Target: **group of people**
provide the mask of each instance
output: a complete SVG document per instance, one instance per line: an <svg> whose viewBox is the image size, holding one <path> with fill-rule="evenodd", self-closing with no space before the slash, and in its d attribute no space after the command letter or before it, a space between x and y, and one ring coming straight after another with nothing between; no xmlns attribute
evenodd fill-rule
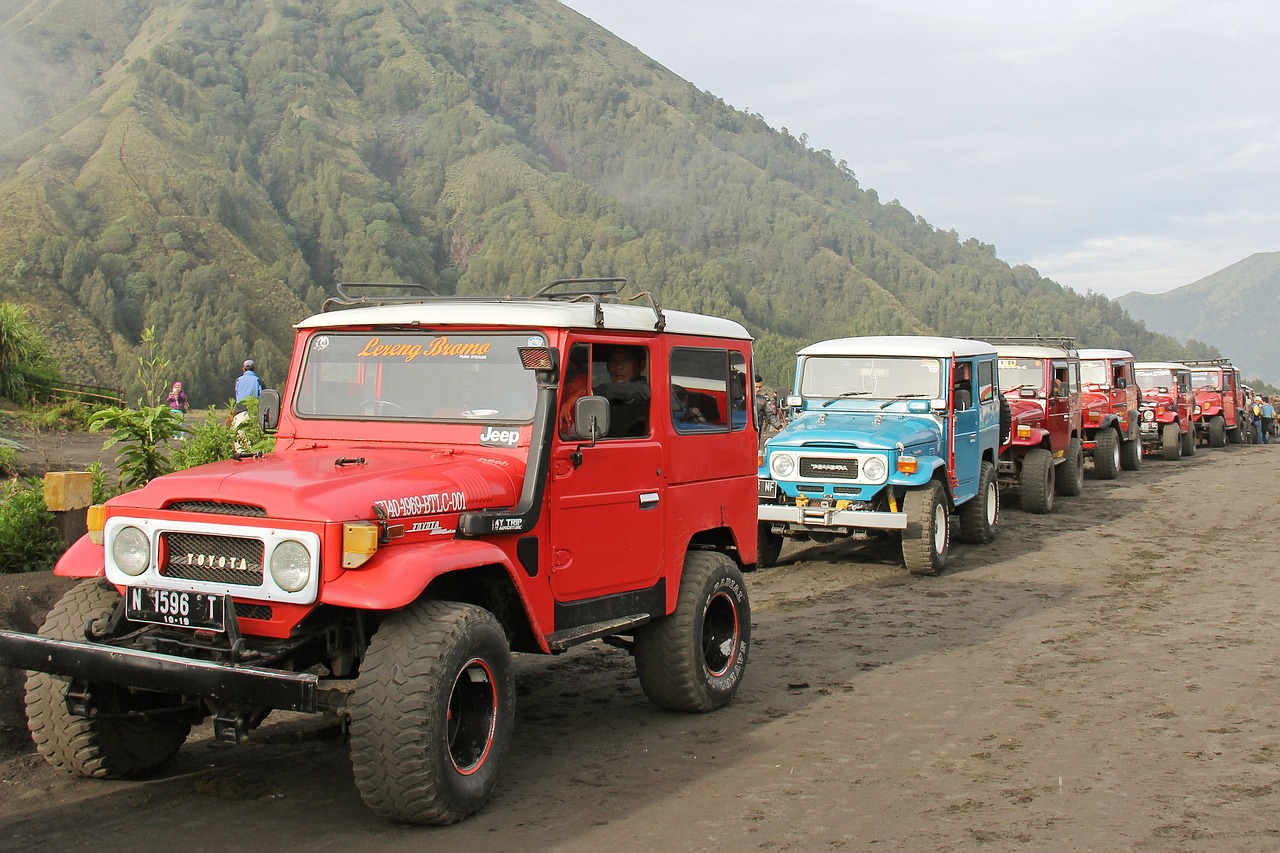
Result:
<svg viewBox="0 0 1280 853"><path fill-rule="evenodd" d="M1275 432L1276 409L1274 404L1267 396L1259 395L1252 398L1248 405L1248 410L1253 432L1257 442L1263 444L1270 444Z"/></svg>
<svg viewBox="0 0 1280 853"><path fill-rule="evenodd" d="M263 388L262 381L256 371L256 362L252 359L246 359L242 364L242 371L235 380L233 395L233 425L239 427L249 415L245 400L259 397ZM166 398L166 406L180 419L184 419L191 408L182 381L174 381ZM185 441L186 431L179 431L179 438Z"/></svg>

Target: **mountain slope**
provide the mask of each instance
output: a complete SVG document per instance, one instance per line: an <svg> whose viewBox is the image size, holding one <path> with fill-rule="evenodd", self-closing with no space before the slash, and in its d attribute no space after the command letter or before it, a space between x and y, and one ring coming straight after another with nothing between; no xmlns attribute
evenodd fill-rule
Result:
<svg viewBox="0 0 1280 853"><path fill-rule="evenodd" d="M757 334L760 366L772 383L786 385L795 349L815 339L856 334L1070 334L1089 346L1123 346L1155 359L1185 352L1175 340L1148 332L1105 297L1069 292L1026 266L1011 269L984 243L932 228L926 220L860 186L849 166L682 80L585 18L551 0L128 0L31 0L0 23L0 55L25 64L11 120L0 125L0 298L27 303L77 379L121 383L133 375L140 330L155 325L160 347L198 405L225 401L240 359L252 354L273 384L283 377L294 322L317 307L336 281L418 281L446 293L527 292L553 278L620 274L669 306L737 318Z"/></svg>
<svg viewBox="0 0 1280 853"><path fill-rule="evenodd" d="M1185 340L1194 339L1220 348L1249 378L1260 378L1273 385L1280 385L1280 365L1275 362L1274 328L1280 327L1280 252L1255 254L1195 282L1162 294L1129 293L1117 300L1132 316L1143 321L1149 328Z"/></svg>

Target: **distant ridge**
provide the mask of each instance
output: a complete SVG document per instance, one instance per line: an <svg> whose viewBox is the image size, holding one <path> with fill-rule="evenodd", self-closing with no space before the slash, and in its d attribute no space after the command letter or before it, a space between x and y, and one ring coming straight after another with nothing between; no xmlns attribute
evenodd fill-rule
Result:
<svg viewBox="0 0 1280 853"><path fill-rule="evenodd" d="M1254 254L1195 282L1162 294L1129 293L1116 300L1136 319L1144 321L1149 329L1170 335L1184 342L1193 339L1216 347L1250 378L1260 378L1272 385L1280 385L1280 251Z"/></svg>

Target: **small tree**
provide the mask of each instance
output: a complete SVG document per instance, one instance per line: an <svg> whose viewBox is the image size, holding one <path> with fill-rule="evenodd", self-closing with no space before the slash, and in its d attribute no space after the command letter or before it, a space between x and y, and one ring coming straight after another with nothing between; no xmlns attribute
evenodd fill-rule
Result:
<svg viewBox="0 0 1280 853"><path fill-rule="evenodd" d="M105 429L111 429L111 436L103 445L104 449L117 444L121 445L115 460L119 471L121 486L127 490L140 488L156 477L173 470L167 455L167 443L180 434L183 420L164 405L145 407L137 410L115 407L100 410L90 418L89 431L95 432Z"/></svg>
<svg viewBox="0 0 1280 853"><path fill-rule="evenodd" d="M55 362L45 340L31 321L25 308L12 303L0 303L0 397L23 403L29 379L38 379L48 382L57 378L58 373Z"/></svg>

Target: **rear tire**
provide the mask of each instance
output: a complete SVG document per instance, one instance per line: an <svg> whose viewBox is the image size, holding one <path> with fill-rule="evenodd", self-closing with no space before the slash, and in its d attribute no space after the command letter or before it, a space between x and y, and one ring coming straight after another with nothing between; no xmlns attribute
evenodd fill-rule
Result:
<svg viewBox="0 0 1280 853"><path fill-rule="evenodd" d="M639 682L648 699L660 707L687 712L708 712L727 704L736 693L744 673L750 645L750 607L745 582L736 564L725 554L714 551L690 551L686 553L675 612L645 625L635 632L634 653Z"/></svg>
<svg viewBox="0 0 1280 853"><path fill-rule="evenodd" d="M1046 514L1052 511L1055 492L1055 467L1052 455L1048 450L1039 448L1028 451L1024 459L1020 474L1020 494L1022 510L1035 514Z"/></svg>
<svg viewBox="0 0 1280 853"><path fill-rule="evenodd" d="M492 613L474 605L445 601L422 601L388 615L370 642L351 702L350 754L357 786L366 805L381 816L417 824L452 824L481 808L489 799L508 751L514 725L515 694L510 650L503 630Z"/></svg>
<svg viewBox="0 0 1280 853"><path fill-rule="evenodd" d="M902 552L905 566L910 573L920 575L938 575L945 569L949 548L950 534L949 513L946 499L941 485L934 480L921 487L909 489L903 497L903 510L907 517L907 525L902 534Z"/></svg>
<svg viewBox="0 0 1280 853"><path fill-rule="evenodd" d="M1063 461L1060 465L1063 469L1060 476L1056 476L1055 487L1058 495L1072 497L1082 495L1084 483L1084 460L1083 443L1080 438L1076 437L1070 439Z"/></svg>
<svg viewBox="0 0 1280 853"><path fill-rule="evenodd" d="M1118 433L1109 427L1100 430L1095 436L1096 444L1093 456L1095 476L1099 479L1107 480L1114 479L1118 476L1122 464L1121 451L1121 444Z"/></svg>
<svg viewBox="0 0 1280 853"><path fill-rule="evenodd" d="M1180 457L1183 444L1177 424L1165 424L1162 433L1162 444L1163 458L1167 461L1177 461Z"/></svg>
<svg viewBox="0 0 1280 853"><path fill-rule="evenodd" d="M758 548L757 567L762 568L771 568L777 565L783 543L783 537L772 532L770 523L758 522Z"/></svg>
<svg viewBox="0 0 1280 853"><path fill-rule="evenodd" d="M95 778L129 778L144 775L162 767L172 759L189 734L190 722L171 713L157 718L115 716L180 705L179 697L104 683L87 684L95 708L104 715L90 718L71 715L64 700L72 679L47 673L29 672L26 681L26 709L30 733L40 753L50 765L73 774ZM53 608L39 631L40 636L68 640L83 640L86 624L93 621L101 631L120 600L120 594L103 579L88 579L69 590Z"/></svg>
<svg viewBox="0 0 1280 853"><path fill-rule="evenodd" d="M983 461L980 468L978 492L973 498L959 507L960 531L961 540L970 544L986 544L994 540L998 521L999 497L996 470L994 465L987 461Z"/></svg>
<svg viewBox="0 0 1280 853"><path fill-rule="evenodd" d="M1188 431L1182 434L1182 444L1181 449L1183 457L1190 457L1195 455L1197 444L1195 436L1194 424Z"/></svg>

